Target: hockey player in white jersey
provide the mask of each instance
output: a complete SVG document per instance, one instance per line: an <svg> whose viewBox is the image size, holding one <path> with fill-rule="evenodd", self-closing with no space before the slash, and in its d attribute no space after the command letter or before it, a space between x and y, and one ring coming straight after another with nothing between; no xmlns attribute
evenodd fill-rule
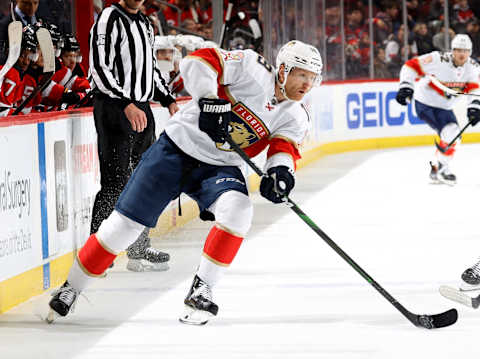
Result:
<svg viewBox="0 0 480 359"><path fill-rule="evenodd" d="M456 176L450 171L449 164L455 152L455 144L447 149L447 146L459 132L458 122L452 110L458 98L447 93L433 83L427 75L432 75L444 85L459 92L480 94L479 79L480 68L477 62L470 58L472 50L472 43L468 35L460 34L454 37L451 43L452 52L443 53L435 51L409 60L404 64L400 72L400 83L396 99L402 105L407 105L408 100L414 99L417 115L436 131L440 138L439 146L445 151L436 151L436 160L430 162L431 167L430 178L435 182L441 182L449 184L456 184ZM480 100L473 97L470 101L467 111L468 120L475 126L480 120ZM415 85L415 78L421 79Z"/></svg>
<svg viewBox="0 0 480 359"><path fill-rule="evenodd" d="M65 316L82 290L103 274L118 253L134 241L146 226L153 227L164 208L183 191L198 203L202 219L216 221L206 238L201 259L190 289L185 299L186 312L180 319L183 323L200 325L205 323L219 311L212 297L212 290L235 257L251 225L253 210L248 194L245 178L239 168L243 163L241 157L231 149L226 141L227 134L252 158L268 147L265 170L268 175L261 179L260 194L274 203L280 203L294 187L296 162L300 157L298 146L305 138L309 123L308 114L300 102L307 93L321 82L322 61L317 48L299 41L290 41L281 48L277 57L276 69L272 68L263 57L251 50L228 51L210 48L199 49L182 60L180 68L187 89L193 99L171 118L163 134L146 152L119 198L114 211L101 225L97 233L91 235L78 253L66 282L55 293L49 304L51 309L47 320L52 321L56 315Z"/></svg>

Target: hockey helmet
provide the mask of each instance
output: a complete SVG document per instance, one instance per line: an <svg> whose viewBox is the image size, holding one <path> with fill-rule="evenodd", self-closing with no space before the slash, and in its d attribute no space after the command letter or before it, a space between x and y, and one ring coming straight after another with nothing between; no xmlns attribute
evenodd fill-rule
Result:
<svg viewBox="0 0 480 359"><path fill-rule="evenodd" d="M63 40L63 46L61 50L62 55L66 52L76 52L77 54L76 61L77 63L81 63L83 58L79 51L80 51L80 47L78 42L73 34L65 34Z"/></svg>
<svg viewBox="0 0 480 359"><path fill-rule="evenodd" d="M286 76L283 83L279 83L283 94L287 77L291 70L296 67L315 73L316 77L313 86L319 86L322 80L322 74L323 63L319 51L313 46L297 40L292 40L281 47L277 55L276 60L277 77L281 66L283 63L285 67L284 71Z"/></svg>
<svg viewBox="0 0 480 359"><path fill-rule="evenodd" d="M192 52L198 49L202 48L202 45L204 41L201 37L193 35L177 35L177 44L185 48L188 52Z"/></svg>
<svg viewBox="0 0 480 359"><path fill-rule="evenodd" d="M174 67L174 55L175 47L171 37L167 36L155 36L154 45L155 56L157 60L157 63L159 67L161 72L168 72L173 71ZM161 50L170 50L171 54L169 57L167 53L159 54L157 53Z"/></svg>
<svg viewBox="0 0 480 359"><path fill-rule="evenodd" d="M470 38L467 34L458 34L452 39L451 46L452 50L455 49L462 49L467 50L471 52L472 50L472 42Z"/></svg>
<svg viewBox="0 0 480 359"><path fill-rule="evenodd" d="M60 51L63 46L63 38L59 28L55 24L47 22L46 23L45 21L44 26L49 32L51 36L52 42L55 48L56 48L56 52L55 56L57 57L60 55Z"/></svg>
<svg viewBox="0 0 480 359"><path fill-rule="evenodd" d="M62 51L67 52L76 52L80 50L80 47L78 42L73 34L66 34L65 33L63 41L64 40Z"/></svg>
<svg viewBox="0 0 480 359"><path fill-rule="evenodd" d="M174 42L173 44L172 39L170 36L155 36L154 43L154 50L156 51L162 49L169 49L173 50L174 46Z"/></svg>
<svg viewBox="0 0 480 359"><path fill-rule="evenodd" d="M203 48L219 48L218 44L216 42L209 40L207 40L203 42L202 47Z"/></svg>
<svg viewBox="0 0 480 359"><path fill-rule="evenodd" d="M31 52L29 56L30 60L34 62L38 60L38 51L37 53L38 41L36 35L36 31L37 27L35 25L29 24L23 28L21 47L22 50L27 50Z"/></svg>

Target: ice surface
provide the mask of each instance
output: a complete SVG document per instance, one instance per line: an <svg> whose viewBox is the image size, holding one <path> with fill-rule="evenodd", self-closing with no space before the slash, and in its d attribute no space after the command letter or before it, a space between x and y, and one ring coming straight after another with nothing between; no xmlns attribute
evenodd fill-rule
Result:
<svg viewBox="0 0 480 359"><path fill-rule="evenodd" d="M177 321L183 309L183 299L189 288L210 223L196 221L167 239L155 241L153 245L172 254L169 272L135 273L125 270L125 258L120 258L105 280L101 280L84 293L92 304L81 298L74 314L50 326L39 319L47 313L48 294L41 295L0 316L0 358L7 358L187 358L313 358L344 359L371 358L452 358L480 353L476 338L480 324L480 312L450 302L439 295L438 288L441 284L456 285L462 271L480 256L480 145L464 145L459 148L452 168L458 179L456 187L428 184L429 162L434 147L422 147L341 154L325 158L297 173L297 186L291 197L341 248L409 310L418 314L433 314L455 307L459 309L459 321L452 327L431 331L414 327L291 211L283 206L270 204L256 194L252 196L255 203L254 225L228 273L214 290L214 299L220 306L218 318L203 327L186 326Z"/></svg>

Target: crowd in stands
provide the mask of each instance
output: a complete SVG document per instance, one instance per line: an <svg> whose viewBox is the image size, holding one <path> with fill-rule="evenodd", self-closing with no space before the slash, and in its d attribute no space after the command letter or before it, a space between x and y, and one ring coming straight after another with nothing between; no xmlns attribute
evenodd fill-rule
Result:
<svg viewBox="0 0 480 359"><path fill-rule="evenodd" d="M318 21L316 46L326 55L325 80L342 79L342 50L344 50L346 79L369 78L371 43L373 46L374 78L397 78L405 56L409 58L436 50L445 51L444 0L411 0L406 2L407 10L408 40L405 45L401 2L392 0L373 0L373 19L368 18L368 0L344 0L344 42L342 42L341 19L341 9L339 0L318 0L317 3L325 2L326 13ZM79 105L90 105L88 94L91 90L86 70L81 66L80 49L71 28L72 0L17 0L16 11L17 19L34 31L41 25L50 31L57 52L56 70L49 86L27 105L22 113L57 110ZM155 42L159 63L163 63L163 74L175 96L186 95L181 79L178 74L178 62L185 55L199 48L215 46L213 34L212 0L146 0L141 11L151 20L154 26L156 38ZM11 114L19 103L25 100L42 78L41 61L38 57L38 50L24 49L15 67L19 77L16 90L12 89L11 81L3 80L0 92L0 116ZM229 31L221 47L229 49L242 49L251 48L262 53L262 38L255 37L249 23L251 19L262 20L261 1L234 0L234 12L228 24ZM469 34L473 44L472 58L480 61L480 0L448 0L449 34L450 38L459 33ZM7 27L11 19L11 10L3 1L0 5L0 66L5 62L8 52ZM118 0L93 0L95 19L102 10ZM224 19L229 0L224 0ZM286 26L295 28L295 22L288 23L288 16ZM370 22L373 27L373 37L369 33ZM276 29L270 29L274 38Z"/></svg>
<svg viewBox="0 0 480 359"><path fill-rule="evenodd" d="M322 49L322 44L326 42L327 64L326 74L329 79L341 78L342 72L341 47L345 46L346 78L368 78L370 61L370 42L373 42L374 78L396 78L403 63L405 53L408 58L434 51L446 51L444 29L445 18L444 0L410 0L406 2L407 12L408 40L405 46L402 7L402 2L391 0L373 1L373 35L371 39L369 29L370 21L368 16L369 10L367 1L354 0L344 2L344 28L345 44L342 44L341 29L341 9L338 1L326 0L325 25L325 38L320 36L318 47ZM448 0L449 36L451 40L456 33L468 34L473 42L472 59L480 60L480 2L475 0Z"/></svg>

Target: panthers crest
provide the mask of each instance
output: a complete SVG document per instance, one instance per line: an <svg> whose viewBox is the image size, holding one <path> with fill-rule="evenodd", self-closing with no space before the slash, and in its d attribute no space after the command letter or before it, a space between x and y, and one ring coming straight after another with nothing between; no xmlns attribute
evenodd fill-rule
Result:
<svg viewBox="0 0 480 359"><path fill-rule="evenodd" d="M245 148L251 145L261 139L269 136L270 134L268 129L258 116L257 116L241 102L240 102L232 106L232 116L231 116L229 132L232 138L241 148ZM232 151L227 144L217 143L217 148L227 151Z"/></svg>

